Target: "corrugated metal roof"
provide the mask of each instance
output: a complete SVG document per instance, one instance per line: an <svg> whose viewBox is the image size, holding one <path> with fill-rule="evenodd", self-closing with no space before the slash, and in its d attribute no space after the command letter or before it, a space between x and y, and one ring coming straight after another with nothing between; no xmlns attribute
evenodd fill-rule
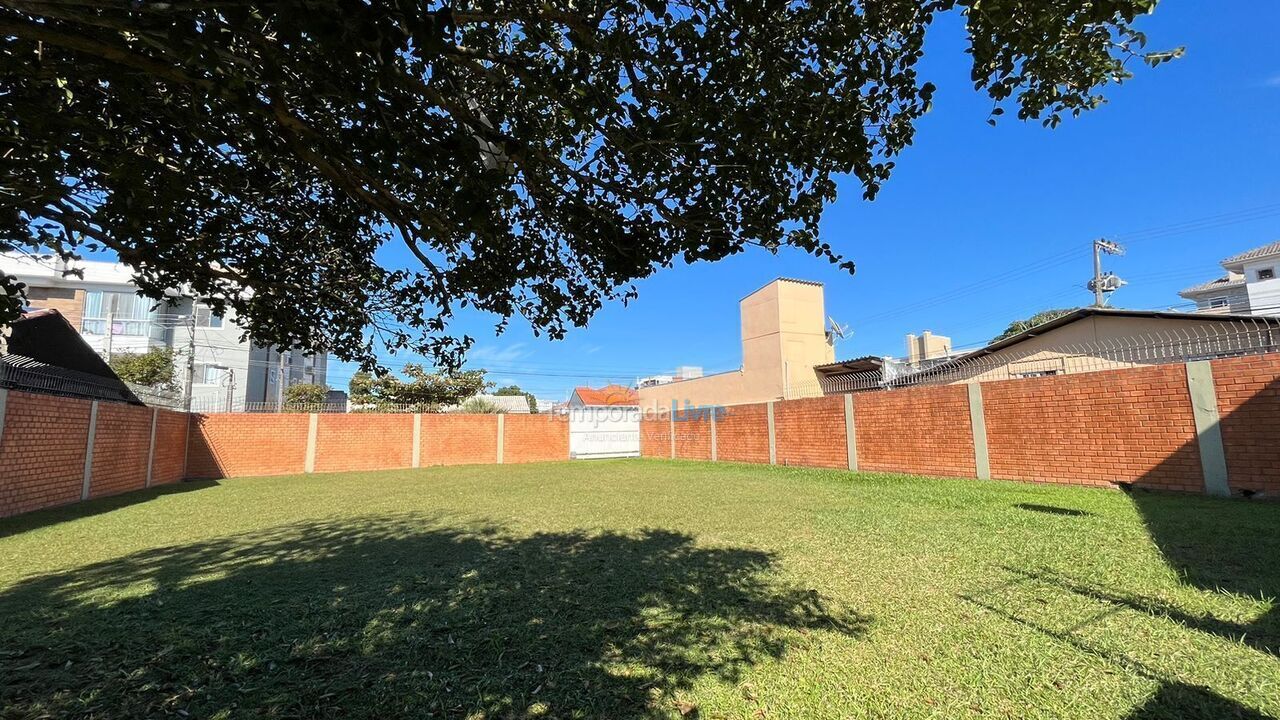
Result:
<svg viewBox="0 0 1280 720"><path fill-rule="evenodd" d="M1280 254L1280 241L1277 241L1236 255L1228 258L1222 261L1222 265L1237 264L1264 257Z"/></svg>

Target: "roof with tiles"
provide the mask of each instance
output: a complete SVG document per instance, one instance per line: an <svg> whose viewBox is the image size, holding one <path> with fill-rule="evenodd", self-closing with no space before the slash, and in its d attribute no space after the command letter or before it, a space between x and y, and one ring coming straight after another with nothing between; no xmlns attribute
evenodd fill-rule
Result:
<svg viewBox="0 0 1280 720"><path fill-rule="evenodd" d="M1271 243L1230 257L1222 261L1223 266L1238 264L1274 255L1280 255L1280 241L1276 241Z"/></svg>
<svg viewBox="0 0 1280 720"><path fill-rule="evenodd" d="M1183 296L1214 291L1219 291L1235 287L1239 287L1245 285L1245 279L1242 277L1233 277L1228 276L1220 278L1184 289L1179 294Z"/></svg>
<svg viewBox="0 0 1280 720"><path fill-rule="evenodd" d="M633 389L618 385L609 385L599 389L582 386L575 388L574 392L584 405L597 406L630 406L639 404L639 394Z"/></svg>

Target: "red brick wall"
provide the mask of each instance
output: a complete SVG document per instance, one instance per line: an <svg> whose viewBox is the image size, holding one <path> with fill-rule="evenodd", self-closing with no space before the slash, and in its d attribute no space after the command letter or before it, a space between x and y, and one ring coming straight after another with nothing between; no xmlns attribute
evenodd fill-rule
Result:
<svg viewBox="0 0 1280 720"><path fill-rule="evenodd" d="M640 448L642 457L671 458L670 431L670 421L669 416L654 416L642 415L640 423Z"/></svg>
<svg viewBox="0 0 1280 720"><path fill-rule="evenodd" d="M317 436L314 471L321 472L407 468L412 466L413 414L317 414ZM305 432L302 438L305 447L306 437Z"/></svg>
<svg viewBox="0 0 1280 720"><path fill-rule="evenodd" d="M520 463L567 460L569 456L569 423L567 417L544 414L506 414L504 418L504 463Z"/></svg>
<svg viewBox="0 0 1280 720"><path fill-rule="evenodd" d="M985 383L982 387L992 474L997 478L1100 485L1120 480L1154 488L1203 492L1203 479L1184 365L1176 364L1124 370Z"/></svg>
<svg viewBox="0 0 1280 720"><path fill-rule="evenodd" d="M678 459L711 460L710 426L711 422L707 411L693 411L691 412L677 413L674 425L676 444L676 455Z"/></svg>
<svg viewBox="0 0 1280 720"><path fill-rule="evenodd" d="M774 407L777 464L815 467L848 468L848 459L843 396L826 397L777 402Z"/></svg>
<svg viewBox="0 0 1280 720"><path fill-rule="evenodd" d="M153 412L151 408L115 403L100 402L98 407L89 497L94 498L145 488Z"/></svg>
<svg viewBox="0 0 1280 720"><path fill-rule="evenodd" d="M186 439L188 427L188 416L184 413L160 409L158 412L156 426L156 437L152 471L152 485L175 483L181 480L185 477Z"/></svg>
<svg viewBox="0 0 1280 720"><path fill-rule="evenodd" d="M81 496L91 401L24 393L10 390L7 395L7 412L0 444L0 517L78 501Z"/></svg>
<svg viewBox="0 0 1280 720"><path fill-rule="evenodd" d="M465 464L491 464L497 461L497 415L422 414L422 444L420 461L422 466Z"/></svg>
<svg viewBox="0 0 1280 720"><path fill-rule="evenodd" d="M769 448L767 414L767 406L764 404L728 406L717 418L717 460L725 461L768 464L769 460Z"/></svg>
<svg viewBox="0 0 1280 720"><path fill-rule="evenodd" d="M196 414L192 416L187 478L215 478L302 473L305 469L306 444L310 417L306 414L267 414L241 413L237 414Z"/></svg>
<svg viewBox="0 0 1280 720"><path fill-rule="evenodd" d="M855 428L859 467L863 471L892 471L930 475L970 477L977 476L967 388L961 385L859 393L855 395Z"/></svg>
<svg viewBox="0 0 1280 720"><path fill-rule="evenodd" d="M1212 361L1212 366L1217 397L1221 431L1227 462L1230 484L1233 490L1245 489L1264 490L1269 497L1280 495L1280 353Z"/></svg>

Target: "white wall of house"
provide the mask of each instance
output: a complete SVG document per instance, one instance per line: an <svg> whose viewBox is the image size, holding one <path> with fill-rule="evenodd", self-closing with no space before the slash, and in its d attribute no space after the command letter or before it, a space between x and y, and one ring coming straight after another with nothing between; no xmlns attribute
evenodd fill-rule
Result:
<svg viewBox="0 0 1280 720"><path fill-rule="evenodd" d="M1280 256L1273 256L1245 263L1243 267L1249 304L1253 315L1263 315L1280 316Z"/></svg>

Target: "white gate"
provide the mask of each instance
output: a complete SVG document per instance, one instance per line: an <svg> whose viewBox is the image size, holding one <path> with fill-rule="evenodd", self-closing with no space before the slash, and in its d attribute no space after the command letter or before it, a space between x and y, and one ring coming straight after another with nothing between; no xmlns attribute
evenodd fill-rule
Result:
<svg viewBox="0 0 1280 720"><path fill-rule="evenodd" d="M573 408L569 409L570 429L570 457L576 459L635 457L640 455L639 425L640 415L638 407L596 406Z"/></svg>

